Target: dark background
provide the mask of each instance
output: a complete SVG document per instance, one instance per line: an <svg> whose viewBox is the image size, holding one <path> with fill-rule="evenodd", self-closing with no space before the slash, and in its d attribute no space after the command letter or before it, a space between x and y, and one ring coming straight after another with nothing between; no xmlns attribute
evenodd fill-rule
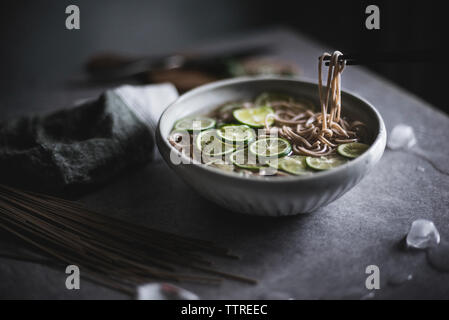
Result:
<svg viewBox="0 0 449 320"><path fill-rule="evenodd" d="M10 92L25 92L29 86L39 87L43 90L80 72L87 57L96 52L109 50L133 54L158 53L181 49L239 33L282 25L304 33L345 53L376 51L407 51L423 50L437 52L447 41L444 1L266 1L238 0L216 1L206 0L126 1L110 0L56 1L44 0L40 1L3 1L0 5L0 28L1 58L0 87L2 100L8 103L15 103L6 98ZM442 84L446 82L445 73L448 64L442 59L440 63L389 64L370 66L374 70L384 75L445 111L449 112ZM81 13L81 29L76 31L65 30L65 7L70 4L79 5ZM365 25L365 9L370 3L380 6L381 30L366 30Z"/></svg>

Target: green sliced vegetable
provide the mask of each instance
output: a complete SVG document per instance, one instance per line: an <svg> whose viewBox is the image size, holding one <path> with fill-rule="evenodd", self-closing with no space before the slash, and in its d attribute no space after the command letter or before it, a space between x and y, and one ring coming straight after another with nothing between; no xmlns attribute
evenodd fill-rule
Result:
<svg viewBox="0 0 449 320"><path fill-rule="evenodd" d="M222 142L222 140L217 136L215 128L210 130L203 131L198 134L196 138L196 146L199 151L201 151L202 155L209 156L219 156L233 152L236 148L233 146Z"/></svg>
<svg viewBox="0 0 449 320"><path fill-rule="evenodd" d="M286 94L280 93L265 92L261 94L255 99L255 100L254 104L258 107L263 106L269 106L270 102L275 101L293 101L292 97Z"/></svg>
<svg viewBox="0 0 449 320"><path fill-rule="evenodd" d="M292 155L294 156L290 156L279 159L279 168L288 173L295 175L304 175L311 174L312 172L306 163L306 157L304 156Z"/></svg>
<svg viewBox="0 0 449 320"><path fill-rule="evenodd" d="M190 132L195 131L202 131L213 128L215 127L216 121L213 119L205 117L188 117L190 118L185 118L180 120L175 123L174 129L177 130L186 130Z"/></svg>
<svg viewBox="0 0 449 320"><path fill-rule="evenodd" d="M283 158L276 158L272 159L268 159L270 160L266 161L266 164L272 168L277 169L279 169L280 161Z"/></svg>
<svg viewBox="0 0 449 320"><path fill-rule="evenodd" d="M279 158L288 155L291 151L291 146L289 142L282 138L270 137L266 138L260 139L250 144L249 147L250 152L259 157L266 158L275 158L275 157Z"/></svg>
<svg viewBox="0 0 449 320"><path fill-rule="evenodd" d="M315 110L316 108L315 104L311 101L307 99L303 98L292 97L291 95L280 93L274 93L266 92L259 95L256 99L254 103L256 107L265 106L271 106L271 103L275 101L281 101L294 102L296 106L301 107L306 110L306 109Z"/></svg>
<svg viewBox="0 0 449 320"><path fill-rule="evenodd" d="M233 113L234 118L241 123L255 128L260 128L264 127L266 118L269 114L273 114L274 112L272 108L267 106L252 108L245 108L234 110ZM274 121L273 117L268 118L268 124L271 125Z"/></svg>
<svg viewBox="0 0 449 320"><path fill-rule="evenodd" d="M234 166L231 164L227 163L224 161L220 159L213 161L206 163L206 165L212 167L228 172L234 172Z"/></svg>
<svg viewBox="0 0 449 320"><path fill-rule="evenodd" d="M231 154L230 159L232 163L236 166L241 168L255 170L260 168L264 165L257 161L257 157L248 151L248 149L241 149Z"/></svg>
<svg viewBox="0 0 449 320"><path fill-rule="evenodd" d="M317 170L326 170L337 167L346 163L347 161L346 159L342 157L337 155L336 155L331 156L311 157L310 156L306 157L306 164L311 168Z"/></svg>
<svg viewBox="0 0 449 320"><path fill-rule="evenodd" d="M365 152L369 147L369 145L361 143L355 142L351 143L350 143L339 145L337 149L338 153L343 156L349 158L356 158Z"/></svg>
<svg viewBox="0 0 449 320"><path fill-rule="evenodd" d="M224 142L232 144L246 144L251 142L255 140L256 136L255 130L245 125L224 125L217 130L217 134Z"/></svg>
<svg viewBox="0 0 449 320"><path fill-rule="evenodd" d="M230 122L234 119L233 118L232 112L237 109L243 108L244 104L249 102L242 101L239 101L235 102L229 102L224 104L218 109L217 114L218 118L222 119L225 122Z"/></svg>

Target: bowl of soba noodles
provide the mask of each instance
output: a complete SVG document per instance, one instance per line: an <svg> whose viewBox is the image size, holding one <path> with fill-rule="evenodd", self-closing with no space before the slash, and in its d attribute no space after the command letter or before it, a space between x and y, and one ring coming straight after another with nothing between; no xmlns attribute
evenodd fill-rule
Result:
<svg viewBox="0 0 449 320"><path fill-rule="evenodd" d="M384 151L386 142L386 132L383 120L377 110L370 103L354 94L341 89L341 76L345 63L338 60L340 53L324 54L319 61L319 83L302 79L278 77L246 77L219 81L196 88L184 94L165 110L160 119L156 135L158 147L165 161L183 180L204 197L235 212L267 216L283 216L311 212L337 199L357 184L374 166L380 159ZM331 57L325 84L322 78L323 60L327 56Z"/></svg>

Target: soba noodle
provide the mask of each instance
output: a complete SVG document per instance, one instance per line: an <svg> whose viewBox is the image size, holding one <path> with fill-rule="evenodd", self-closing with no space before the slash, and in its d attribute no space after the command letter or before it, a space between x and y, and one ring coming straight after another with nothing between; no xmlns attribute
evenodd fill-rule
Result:
<svg viewBox="0 0 449 320"><path fill-rule="evenodd" d="M274 124L271 128L265 120L265 130L270 133L278 132L280 136L288 140L292 145L293 152L298 155L315 156L315 157L328 155L334 153L338 145L346 143L359 142L361 138L359 133L364 125L360 120L351 122L341 117L341 75L345 67L345 61L339 61L339 57L343 54L336 50L332 55L328 53L324 53L319 60L318 71L318 83L320 106L320 112L314 113L309 109L306 109L301 105L286 101L277 101L270 104L276 113L270 116L274 118ZM322 70L324 57L330 57L326 86L323 88Z"/></svg>
<svg viewBox="0 0 449 320"><path fill-rule="evenodd" d="M321 157L335 154L339 145L356 142L364 142L366 138L365 125L360 121L352 121L342 115L341 94L341 77L346 62L338 59L343 55L337 50L333 54L325 53L319 58L318 73L319 111L315 111L313 103L284 95L272 95L268 102L264 102L274 111L265 116L263 130L258 131L258 140L265 137L278 136L284 138L291 144L292 153L300 156ZM244 101L227 104L213 111L209 116L219 124L236 123L232 112L236 109L233 104L242 109L260 107L262 103L257 99L253 101ZM180 139L180 133L173 132L169 139L170 143L179 150L185 150L185 145L180 145L180 140L191 142L191 139ZM326 85L323 84L323 61L329 57ZM281 173L278 175L286 175Z"/></svg>

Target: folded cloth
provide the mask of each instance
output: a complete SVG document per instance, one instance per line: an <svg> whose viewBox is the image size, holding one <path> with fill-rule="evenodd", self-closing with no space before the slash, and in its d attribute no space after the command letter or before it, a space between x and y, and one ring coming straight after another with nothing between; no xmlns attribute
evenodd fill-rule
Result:
<svg viewBox="0 0 449 320"><path fill-rule="evenodd" d="M126 170L147 163L152 157L155 143L154 135L158 120L163 111L177 96L176 88L169 84L142 86L123 86L113 90L108 90L97 99L87 101L71 109L58 111L49 115L24 117L0 124L0 183L8 184L29 189L60 194L75 193L88 187L102 184Z"/></svg>

